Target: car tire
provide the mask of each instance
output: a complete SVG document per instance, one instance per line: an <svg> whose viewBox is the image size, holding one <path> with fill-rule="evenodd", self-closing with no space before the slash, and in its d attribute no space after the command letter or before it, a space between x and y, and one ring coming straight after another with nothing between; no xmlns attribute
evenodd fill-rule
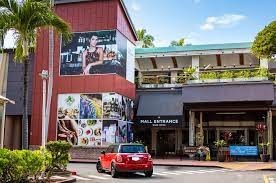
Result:
<svg viewBox="0 0 276 183"><path fill-rule="evenodd" d="M153 170L148 170L150 171L146 171L144 172L146 177L151 177L153 173Z"/></svg>
<svg viewBox="0 0 276 183"><path fill-rule="evenodd" d="M115 165L114 164L113 162L111 165L111 174L112 178L118 178L119 173L118 172L116 169Z"/></svg>
<svg viewBox="0 0 276 183"><path fill-rule="evenodd" d="M104 169L103 171L101 163L99 160L96 164L96 168L99 174L100 173L104 173Z"/></svg>

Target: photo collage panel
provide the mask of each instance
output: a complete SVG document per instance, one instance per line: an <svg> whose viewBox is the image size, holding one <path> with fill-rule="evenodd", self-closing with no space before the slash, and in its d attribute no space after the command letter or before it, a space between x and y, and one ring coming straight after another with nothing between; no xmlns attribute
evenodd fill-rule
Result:
<svg viewBox="0 0 276 183"><path fill-rule="evenodd" d="M57 122L58 132L57 136L58 140L64 140L69 142L70 144L80 146L98 146L107 145L111 143L124 142L128 141L129 129L127 121L131 121L132 102L131 100L115 93L104 93L102 94L60 94L58 98L58 109Z"/></svg>

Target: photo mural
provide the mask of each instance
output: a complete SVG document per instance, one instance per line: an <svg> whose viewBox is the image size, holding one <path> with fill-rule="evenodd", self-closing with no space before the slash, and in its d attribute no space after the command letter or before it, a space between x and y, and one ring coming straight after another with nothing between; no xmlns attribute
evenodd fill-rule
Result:
<svg viewBox="0 0 276 183"><path fill-rule="evenodd" d="M131 142L133 138L132 123L131 121L133 116L133 101L125 97L115 93L103 93L97 94L60 94L58 97L58 106L57 125L58 129L57 139L68 141L70 144L80 146L105 146L114 143Z"/></svg>
<svg viewBox="0 0 276 183"><path fill-rule="evenodd" d="M127 47L127 38L122 39L119 33L115 30L109 30L107 31L80 32L73 33L73 37L70 43L61 42L60 67L60 75L82 75L101 74L116 73L125 78L126 78Z"/></svg>

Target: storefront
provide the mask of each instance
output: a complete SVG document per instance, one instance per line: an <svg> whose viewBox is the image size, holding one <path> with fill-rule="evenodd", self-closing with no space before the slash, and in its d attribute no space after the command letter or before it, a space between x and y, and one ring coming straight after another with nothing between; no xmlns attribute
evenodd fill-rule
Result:
<svg viewBox="0 0 276 183"><path fill-rule="evenodd" d="M136 120L136 136L141 140L145 142L149 145L149 149L153 155L161 156L164 155L175 155L177 151L180 147L182 143L182 130L185 129L185 125L183 113L183 105L181 101L181 92L177 91L162 91L160 92L144 93L139 96L139 101ZM145 129L149 132L144 139L142 134ZM150 142L147 138L151 137Z"/></svg>

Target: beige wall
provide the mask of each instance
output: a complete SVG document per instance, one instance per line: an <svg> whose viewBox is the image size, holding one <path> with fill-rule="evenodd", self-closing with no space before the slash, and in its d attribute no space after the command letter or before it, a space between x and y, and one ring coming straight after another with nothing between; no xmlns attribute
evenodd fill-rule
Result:
<svg viewBox="0 0 276 183"><path fill-rule="evenodd" d="M224 65L227 66L231 66L236 65L236 66L240 65L239 56L239 54L224 54L220 55L221 57L221 65L224 66Z"/></svg>
<svg viewBox="0 0 276 183"><path fill-rule="evenodd" d="M205 56L200 56L200 62L199 60L200 66L200 67L204 67L204 65L206 66L210 64L210 66L217 66L217 64L216 55L203 55Z"/></svg>

